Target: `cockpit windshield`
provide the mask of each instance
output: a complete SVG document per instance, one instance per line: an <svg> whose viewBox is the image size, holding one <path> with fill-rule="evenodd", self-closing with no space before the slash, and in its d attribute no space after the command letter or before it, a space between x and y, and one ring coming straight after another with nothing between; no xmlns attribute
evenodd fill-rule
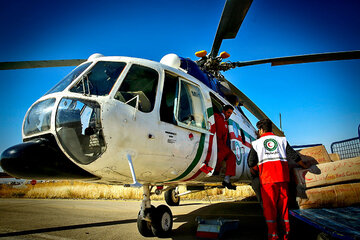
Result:
<svg viewBox="0 0 360 240"><path fill-rule="evenodd" d="M50 128L50 121L53 107L55 103L55 99L53 97L52 99L48 99L40 102L34 105L28 112L25 118L24 125L24 134L27 135L35 134L40 132L49 130Z"/></svg>
<svg viewBox="0 0 360 240"><path fill-rule="evenodd" d="M116 81L127 64L123 62L115 62L99 61L86 73L82 76L78 83L70 89L71 92L80 93L84 95L97 95L101 96L108 95Z"/></svg>
<svg viewBox="0 0 360 240"><path fill-rule="evenodd" d="M70 73L58 83L45 94L45 95L57 92L61 92L62 91L75 79L90 65L91 65L91 62L89 62L78 66Z"/></svg>

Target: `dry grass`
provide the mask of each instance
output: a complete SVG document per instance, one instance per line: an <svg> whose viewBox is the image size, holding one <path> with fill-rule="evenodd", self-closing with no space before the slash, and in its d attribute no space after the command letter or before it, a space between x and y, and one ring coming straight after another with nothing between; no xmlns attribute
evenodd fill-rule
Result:
<svg viewBox="0 0 360 240"><path fill-rule="evenodd" d="M98 184L70 181L63 181L59 182L54 182L38 183L34 186L30 185L20 185L16 186L6 185L0 185L0 197L5 198L21 197L26 198L75 199L142 199L142 188L128 188L121 186ZM199 192L186 195L181 197L182 199L195 200L226 200L230 199L235 200L242 200L243 198L255 196L255 194L249 185L242 185L237 187L236 191L226 189L214 188ZM152 195L150 199L157 200L163 200L163 194L159 195ZM185 186L180 186L180 193L186 191Z"/></svg>

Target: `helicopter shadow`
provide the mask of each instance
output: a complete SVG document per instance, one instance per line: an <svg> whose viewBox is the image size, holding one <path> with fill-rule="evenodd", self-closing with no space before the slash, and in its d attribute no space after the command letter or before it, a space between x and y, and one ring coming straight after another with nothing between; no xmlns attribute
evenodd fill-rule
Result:
<svg viewBox="0 0 360 240"><path fill-rule="evenodd" d="M56 227L46 228L35 229L29 230L21 231L6 233L0 233L0 238L7 237L12 237L28 235L33 234L45 233L52 232L69 230L84 229L86 228L103 227L115 225L132 223L136 223L137 219L128 219L126 220L113 221L103 222L94 223L82 224L72 225Z"/></svg>
<svg viewBox="0 0 360 240"><path fill-rule="evenodd" d="M176 240L191 239L202 239L195 236L196 235L198 224L196 218L200 218L206 220L223 218L222 219L239 220L239 225L237 229L227 231L222 234L221 239L235 239L258 240L267 239L267 228L265 220L262 213L262 208L259 202L258 202L252 198L248 198L241 201L224 202L211 204L186 214L180 215L174 215L174 223L184 223L175 229L173 229L171 238ZM296 240L309 239L317 239L318 235L320 232L315 228L295 218L290 215L290 239Z"/></svg>
<svg viewBox="0 0 360 240"><path fill-rule="evenodd" d="M175 229L173 229L171 238L176 240L183 239L199 239L196 235L198 224L196 218L207 220L220 218L224 219L239 220L239 228L225 232L221 238L222 239L265 239L266 228L265 221L262 215L262 210L258 202L250 201L234 201L230 202L214 203L183 215L174 215L174 224L181 222L184 223Z"/></svg>

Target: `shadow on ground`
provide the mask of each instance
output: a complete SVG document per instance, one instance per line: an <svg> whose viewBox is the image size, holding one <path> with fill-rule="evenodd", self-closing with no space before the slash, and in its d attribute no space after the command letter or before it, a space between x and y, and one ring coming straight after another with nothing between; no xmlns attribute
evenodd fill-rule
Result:
<svg viewBox="0 0 360 240"><path fill-rule="evenodd" d="M199 217L203 219L216 219L220 218L227 219L235 219L239 220L239 225L238 229L226 232L221 239L235 239L258 240L267 239L267 228L262 213L262 209L259 203L255 201L236 201L232 202L216 203L198 209L185 215L174 215L174 222L186 222L173 231L172 239L197 239L196 234L197 226L196 217ZM318 233L316 229L290 216L291 230L290 239L310 239L308 240L316 239Z"/></svg>

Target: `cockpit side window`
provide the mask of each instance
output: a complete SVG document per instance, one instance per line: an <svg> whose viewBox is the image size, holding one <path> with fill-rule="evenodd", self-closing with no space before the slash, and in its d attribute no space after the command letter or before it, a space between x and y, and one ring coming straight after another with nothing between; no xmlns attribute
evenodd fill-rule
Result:
<svg viewBox="0 0 360 240"><path fill-rule="evenodd" d="M154 107L159 75L157 71L148 67L143 66L134 64L130 69L123 81L119 89L115 95L115 99L116 99L138 109L143 112L151 112Z"/></svg>

